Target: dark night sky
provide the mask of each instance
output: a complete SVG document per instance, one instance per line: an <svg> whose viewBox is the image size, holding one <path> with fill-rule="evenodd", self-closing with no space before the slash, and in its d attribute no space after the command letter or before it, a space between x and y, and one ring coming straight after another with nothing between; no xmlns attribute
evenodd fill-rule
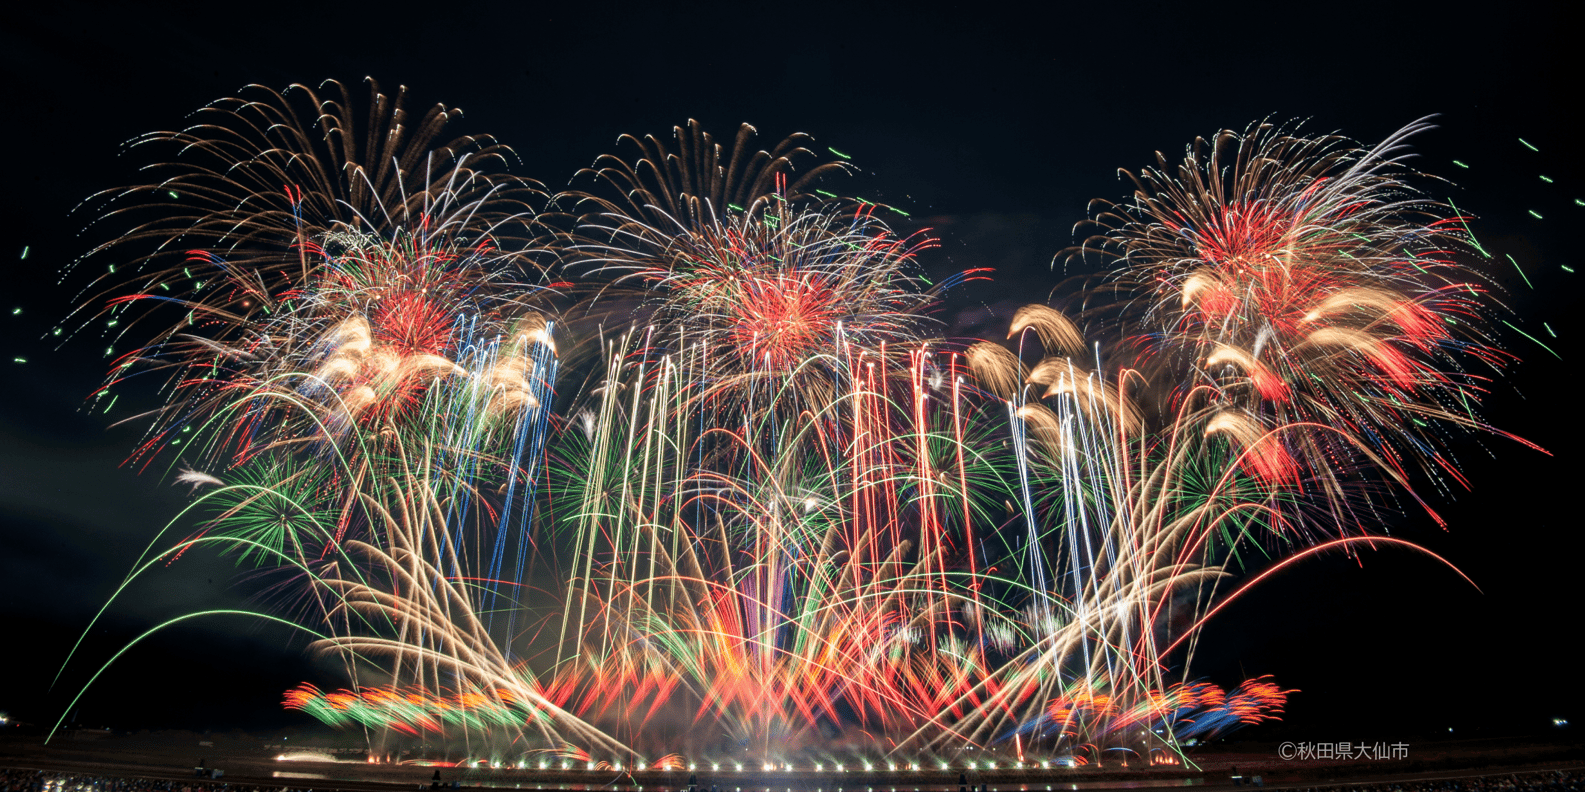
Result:
<svg viewBox="0 0 1585 792"><path fill-rule="evenodd" d="M1552 451L1550 457L1498 438L1471 438L1458 452L1472 489L1452 498L1421 482L1424 495L1450 522L1446 533L1412 513L1389 528L1447 557L1477 581L1479 592L1426 560L1393 550L1310 562L1222 615L1207 631L1201 671L1224 684L1267 672L1299 690L1279 731L1307 740L1408 739L1451 727L1494 734L1541 729L1555 715L1585 723L1578 674L1580 520L1574 509L1581 428L1572 386L1580 323L1580 248L1564 239L1585 220L1585 181L1575 125L1582 71L1562 5L1306 4L1288 12L1263 5L1100 3L1034 15L988 14L997 3L867 10L858 4L742 4L708 10L650 6L447 3L334 12L286 3L130 5L50 0L0 24L6 135L4 385L0 392L0 601L10 671L0 685L0 711L51 723L70 696L46 689L67 648L140 549L186 502L179 488L120 466L137 433L80 408L104 371L95 343L54 348L40 340L72 304L73 290L57 286L59 268L88 249L73 205L94 191L134 181L135 157L118 157L120 143L141 132L180 125L189 112L244 85L377 78L383 87L409 86L414 109L440 101L466 109L457 131L494 133L522 155L519 171L557 188L625 132L661 134L692 116L721 131L749 120L767 143L796 130L852 155L865 170L855 190L910 208L944 239L926 263L936 273L992 265L998 277L956 295L943 316L950 322L982 303L1005 312L1060 281L1049 268L1091 199L1126 195L1115 169L1145 166L1157 149L1176 154L1195 136L1269 117L1374 142L1412 119L1435 113L1440 128L1415 140L1421 169L1455 180L1447 195L1473 215L1483 245L1522 264L1534 290L1507 265L1493 269L1518 326L1558 350L1561 361L1511 330L1502 340L1521 359L1488 402L1492 422ZM279 693L318 672L283 631L220 621L170 632L129 656L84 699L80 719L123 727L272 728L307 720L278 710ZM132 635L182 611L244 602L250 586L225 564L195 559L152 578L109 614L84 657L96 664ZM66 675L72 693L85 676L86 663Z"/></svg>

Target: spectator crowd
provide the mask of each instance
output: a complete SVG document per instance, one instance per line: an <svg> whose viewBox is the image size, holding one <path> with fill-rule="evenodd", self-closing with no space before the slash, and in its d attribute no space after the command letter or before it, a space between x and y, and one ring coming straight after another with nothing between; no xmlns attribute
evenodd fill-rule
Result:
<svg viewBox="0 0 1585 792"><path fill-rule="evenodd" d="M20 769L0 769L0 792L314 792L314 790L205 781L169 780L103 776ZM1454 779L1314 786L1300 788L1294 792L1562 792L1566 790L1585 790L1585 770L1554 770L1520 773L1505 773Z"/></svg>

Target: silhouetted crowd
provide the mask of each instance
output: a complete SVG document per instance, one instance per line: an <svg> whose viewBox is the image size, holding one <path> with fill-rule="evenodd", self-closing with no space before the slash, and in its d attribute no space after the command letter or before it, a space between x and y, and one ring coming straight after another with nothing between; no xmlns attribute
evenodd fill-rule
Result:
<svg viewBox="0 0 1585 792"><path fill-rule="evenodd" d="M169 780L100 776L45 771L0 769L0 792L314 792L310 790L297 790L274 786L262 787L250 785L236 785L220 782Z"/></svg>
<svg viewBox="0 0 1585 792"><path fill-rule="evenodd" d="M1301 792L1550 792L1585 789L1585 772L1557 770L1552 771L1510 774L1502 774L1447 780L1436 780L1354 785L1307 787Z"/></svg>
<svg viewBox="0 0 1585 792"><path fill-rule="evenodd" d="M162 780L99 776L43 771L0 769L0 792L314 792L273 786L234 785L230 783L177 780ZM1562 792L1566 790L1585 790L1585 771L1557 771L1512 773L1448 780L1304 787L1302 792Z"/></svg>

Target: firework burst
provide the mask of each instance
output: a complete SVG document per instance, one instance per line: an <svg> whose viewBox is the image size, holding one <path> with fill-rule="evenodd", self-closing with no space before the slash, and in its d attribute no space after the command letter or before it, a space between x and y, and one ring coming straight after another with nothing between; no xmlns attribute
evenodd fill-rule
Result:
<svg viewBox="0 0 1585 792"><path fill-rule="evenodd" d="M369 123L361 130L347 89L327 82L328 93L296 85L281 93L252 85L253 96L222 99L199 111L193 125L181 131L150 133L131 142L133 151L174 149L176 160L149 168L156 181L100 194L90 204L105 207L98 224L128 229L78 262L111 261L88 289L85 329L102 323L112 351L130 338L148 339L117 355L105 393L130 376L162 372L169 392L153 423L145 452L170 444L244 391L294 372L318 374L348 412L410 401L424 379L444 371L460 340L483 325L508 325L528 314L537 289L528 285L534 255L532 202L543 193L530 181L489 170L505 163L512 152L485 135L436 142L457 111L437 105L414 123L403 106L406 89L387 97L370 81Z"/></svg>
<svg viewBox="0 0 1585 792"><path fill-rule="evenodd" d="M1429 126L1421 120L1403 128L1373 148L1361 148L1337 136L1303 137L1265 123L1195 141L1175 167L1165 157L1133 177L1137 190L1128 202L1106 205L1093 221L1104 229L1080 251L1104 251L1120 257L1118 280L1140 298L1142 334L1134 339L1149 377L1167 382L1154 413L1170 416L1184 399L1201 398L1220 414L1209 431L1245 441L1282 425L1316 424L1336 431L1286 433L1284 440L1247 459L1252 470L1267 477L1294 476L1299 462L1318 472L1355 454L1339 436L1363 440L1377 463L1401 476L1418 468L1437 480L1464 481L1445 449L1447 428L1493 431L1475 411L1492 377L1465 368L1471 364L1499 375L1509 359L1484 330L1485 281L1461 262L1470 245L1460 217L1413 187L1406 140ZM1348 524L1361 518L1338 509L1329 520ZM1326 483L1341 499L1345 481Z"/></svg>

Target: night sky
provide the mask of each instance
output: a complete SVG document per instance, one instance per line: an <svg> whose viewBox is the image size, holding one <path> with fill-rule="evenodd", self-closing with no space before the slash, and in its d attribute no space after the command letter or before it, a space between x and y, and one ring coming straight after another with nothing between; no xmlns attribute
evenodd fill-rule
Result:
<svg viewBox="0 0 1585 792"><path fill-rule="evenodd" d="M122 465L141 429L84 409L105 368L96 338L56 346L48 334L74 303L77 279L60 286L60 269L94 244L77 202L102 189L136 182L137 156L119 156L121 143L142 132L181 126L188 113L245 85L376 78L388 92L407 85L412 111L440 102L466 110L449 132L492 133L521 155L518 172L558 189L624 133L663 135L693 117L723 137L747 120L767 145L796 130L851 155L862 169L850 191L907 208L943 241L924 261L931 274L993 266L996 278L953 293L939 313L949 335L1002 334L1012 310L1062 281L1061 253L1092 198L1123 199L1129 188L1115 171L1150 164L1157 150L1176 156L1193 137L1267 118L1373 143L1409 121L1436 113L1438 128L1415 139L1416 167L1453 183L1420 183L1476 217L1474 233L1502 262L1487 265L1514 324L1562 357L1504 326L1502 345L1521 359L1493 389L1485 412L1493 424L1547 448L1550 456L1498 437L1468 437L1455 450L1472 489L1449 495L1420 480L1419 491L1450 522L1445 532L1414 510L1382 528L1443 555L1474 579L1480 592L1426 558L1394 550L1313 560L1225 612L1206 630L1197 673L1226 685L1264 673L1295 689L1284 724L1244 733L1321 741L1543 731L1558 716L1585 726L1578 657L1581 526L1578 510L1580 304L1585 266L1568 234L1585 227L1585 177L1576 124L1583 71L1563 5L1309 3L1289 11L1263 5L1100 3L1028 16L996 14L994 2L869 10L858 4L744 4L722 7L446 3L333 12L285 3L126 5L49 0L0 23L5 112L4 386L0 388L0 621L5 625L0 710L27 721L51 724L91 670L128 639L160 621L198 608L245 606L253 589L230 562L192 558L152 577L112 610L60 686L47 690L67 650L145 544L187 502L182 487ZM278 707L282 691L306 679L333 683L283 630L237 620L172 630L130 654L83 699L76 720L121 728L269 729L312 722ZM1511 253L1534 288L1505 259Z"/></svg>

